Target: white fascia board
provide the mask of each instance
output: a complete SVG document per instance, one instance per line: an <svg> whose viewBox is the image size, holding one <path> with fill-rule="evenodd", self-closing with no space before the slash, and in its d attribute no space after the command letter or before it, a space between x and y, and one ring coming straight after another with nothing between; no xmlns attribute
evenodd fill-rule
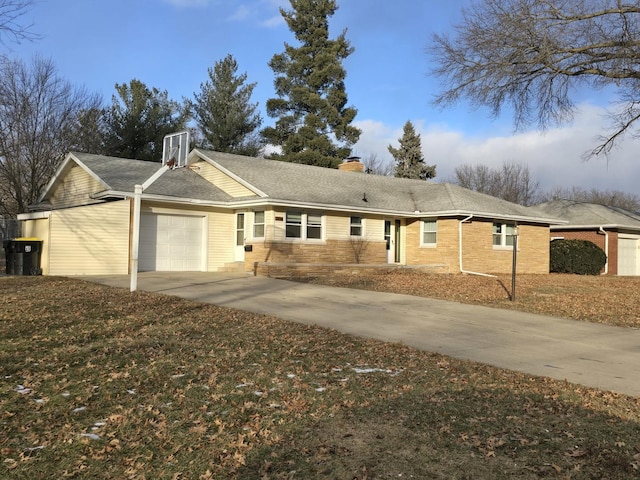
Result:
<svg viewBox="0 0 640 480"><path fill-rule="evenodd" d="M72 153L68 153L64 160L57 169L55 173L43 190L37 201L37 204L41 202L59 182L65 174L67 169L71 163L75 163L80 166L83 170L107 189L112 188L107 184Z"/></svg>
<svg viewBox="0 0 640 480"><path fill-rule="evenodd" d="M228 202L212 201L196 199L185 197L166 196L154 194L149 194L143 193L140 197L144 200L149 200L160 201L166 203L187 204L209 206L220 206L225 207L230 206ZM93 196L92 198L99 199L103 199L113 197L118 197L124 199L126 199L134 197L134 192L117 191L109 190Z"/></svg>
<svg viewBox="0 0 640 480"><path fill-rule="evenodd" d="M238 202L229 202L230 206L245 207L254 206L258 205L294 208L301 209L308 209L345 212L358 213L365 213L389 216L406 217L410 217L415 215L405 211L401 211L367 208L361 208L349 206L330 204L326 204L299 202L275 199L257 199Z"/></svg>
<svg viewBox="0 0 640 480"><path fill-rule="evenodd" d="M180 197L173 197L158 195L143 194L141 199L158 201L169 203L209 206L236 209L241 208L264 207L268 206L277 207L331 211L353 213L368 214L406 218L447 217L465 217L471 214L476 218L511 221L518 221L527 223L550 224L557 224L558 220L545 218L518 216L501 215L489 213L479 213L459 210L451 211L416 211L412 212L382 209L357 207L342 205L299 202L275 199L263 198L242 200L220 201L212 201ZM124 199L132 197L134 192L105 191L93 197L95 198L120 197Z"/></svg>
<svg viewBox="0 0 640 480"><path fill-rule="evenodd" d="M580 225L573 224L569 225L551 225L551 230L582 230L597 229L601 228L606 229L619 229L636 230L640 231L640 227L635 227L627 226L616 224L588 224Z"/></svg>
<svg viewBox="0 0 640 480"><path fill-rule="evenodd" d="M564 221L556 219L528 216L503 214L488 212L482 212L467 210L450 210L446 211L427 211L415 212L412 216L417 218L426 217L456 217L473 215L473 219L478 218L505 221L509 221L541 224L548 225L557 224Z"/></svg>
<svg viewBox="0 0 640 480"><path fill-rule="evenodd" d="M412 212L393 210L357 207L343 205L297 202L274 199L257 199L238 202L230 202L230 205L240 207L247 207L259 205L265 205L287 207L305 209L310 209L370 214L408 218L445 217L468 217L471 213L475 217L495 220L516 221L528 223L535 223L547 225L559 222L555 219L520 216L501 215L493 213L480 213L458 210L436 211L416 211Z"/></svg>
<svg viewBox="0 0 640 480"><path fill-rule="evenodd" d="M484 216L488 218L492 218L498 220L517 221L527 223L531 223L542 224L550 226L553 225L565 224L568 222L554 218L536 217L532 217L517 215L508 215L485 213L478 213L473 216L479 217Z"/></svg>
<svg viewBox="0 0 640 480"><path fill-rule="evenodd" d="M49 218L52 212L50 211L41 211L39 212L26 213L18 214L17 216L17 220L32 220Z"/></svg>
<svg viewBox="0 0 640 480"><path fill-rule="evenodd" d="M193 149L188 158L189 165L195 157L205 161L230 177L245 187L253 192L257 195L263 198L267 198L269 196L256 187L219 164L207 156L201 151L197 149Z"/></svg>

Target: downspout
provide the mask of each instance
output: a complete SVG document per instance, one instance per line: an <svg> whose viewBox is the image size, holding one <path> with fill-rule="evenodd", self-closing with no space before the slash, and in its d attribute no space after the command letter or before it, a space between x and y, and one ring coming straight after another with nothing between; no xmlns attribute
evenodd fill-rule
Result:
<svg viewBox="0 0 640 480"><path fill-rule="evenodd" d="M473 218L474 214L470 214L470 215L459 222L459 265L460 273L462 273L481 276L493 278L498 278L494 275L469 271L463 269L463 247L462 226L463 224Z"/></svg>
<svg viewBox="0 0 640 480"><path fill-rule="evenodd" d="M137 290L137 282L139 258L139 249L141 202L141 197L144 190L150 186L156 180L170 168L168 165L165 165L144 182L140 185L135 185L134 190L133 218L132 225L132 248L131 255L130 278L130 291L133 292Z"/></svg>
<svg viewBox="0 0 640 480"><path fill-rule="evenodd" d="M604 234L605 236L605 246L606 260L604 268L604 273L603 271L602 275L606 275L608 274L609 254L609 236L608 231L607 233L601 225L599 228L600 233Z"/></svg>

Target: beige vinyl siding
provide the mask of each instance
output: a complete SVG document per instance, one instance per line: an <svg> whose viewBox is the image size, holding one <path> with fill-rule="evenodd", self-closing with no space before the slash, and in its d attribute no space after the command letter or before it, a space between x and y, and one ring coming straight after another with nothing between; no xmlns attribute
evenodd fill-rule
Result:
<svg viewBox="0 0 640 480"><path fill-rule="evenodd" d="M273 211L273 216L272 221L267 221L267 241L285 241L285 224L286 214L285 210L278 209ZM293 207L291 210L295 210Z"/></svg>
<svg viewBox="0 0 640 480"><path fill-rule="evenodd" d="M208 256L207 271L216 271L226 264L234 261L235 213L231 211L216 211L208 213Z"/></svg>
<svg viewBox="0 0 640 480"><path fill-rule="evenodd" d="M50 197L50 201L54 209L65 208L72 206L76 206L85 205L98 202L90 196L105 189L103 185L90 175L80 166L74 165L61 183L55 189Z"/></svg>
<svg viewBox="0 0 640 480"><path fill-rule="evenodd" d="M347 240L349 237L350 219L350 215L346 214L328 214L325 218L325 239L332 239Z"/></svg>
<svg viewBox="0 0 640 480"><path fill-rule="evenodd" d="M349 240L350 236L350 223L352 214L346 213L327 213L325 222L326 240ZM369 241L384 241L384 220L380 217L368 217L362 214L353 214L353 216L358 216L363 218L363 233L365 238Z"/></svg>
<svg viewBox="0 0 640 480"><path fill-rule="evenodd" d="M255 196L255 193L237 181L208 163L203 161L193 163L194 171L229 195L235 198L238 197Z"/></svg>
<svg viewBox="0 0 640 480"><path fill-rule="evenodd" d="M55 211L50 214L49 275L116 274L127 274L129 261L129 245L130 201L122 201L114 202Z"/></svg>
<svg viewBox="0 0 640 480"><path fill-rule="evenodd" d="M22 236L28 238L36 238L43 241L40 262L40 267L44 275L49 275L49 256L48 252L49 246L49 218L40 218L38 219L27 220L22 222Z"/></svg>

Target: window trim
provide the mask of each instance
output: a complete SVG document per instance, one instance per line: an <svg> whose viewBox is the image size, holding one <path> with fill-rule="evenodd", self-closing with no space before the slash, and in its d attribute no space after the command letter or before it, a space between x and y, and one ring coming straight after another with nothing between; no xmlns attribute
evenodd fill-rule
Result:
<svg viewBox="0 0 640 480"><path fill-rule="evenodd" d="M515 223L497 222L492 222L492 247L497 250L513 250L514 235L516 226ZM496 226L500 226L500 232L496 233L495 230ZM498 234L500 239L500 243L498 245L496 242L496 238L498 238ZM511 244L508 243L508 238L511 237ZM508 233L509 226L511 229L511 233Z"/></svg>
<svg viewBox="0 0 640 480"><path fill-rule="evenodd" d="M264 239L266 231L266 214L265 210L258 210L253 212L253 223L251 231L252 237L254 239ZM256 235L256 226L262 226L262 235ZM259 214L262 214L262 222L257 222L255 217Z"/></svg>
<svg viewBox="0 0 640 480"><path fill-rule="evenodd" d="M304 214L305 226L305 240L314 241L319 241L323 240L323 215L319 214ZM319 236L317 237L309 235L310 231L310 228L319 229ZM310 221L310 217L317 217L319 221L311 223Z"/></svg>
<svg viewBox="0 0 640 480"><path fill-rule="evenodd" d="M350 216L349 231L349 237L354 238L361 238L365 237L365 221L364 217L360 216ZM352 230L355 228L359 229L360 234L354 234ZM356 218L358 221L357 223L353 223Z"/></svg>
<svg viewBox="0 0 640 480"><path fill-rule="evenodd" d="M299 210L286 210L284 213L284 222L285 226L284 231L284 241L298 242L302 241L307 242L313 242L320 243L325 241L325 216L322 212L314 213L310 213ZM289 225L295 225L300 227L300 236L288 236L288 229ZM320 228L320 238L315 238L309 237L309 228ZM289 214L300 214L300 224L289 223ZM309 224L309 217L319 217L319 222Z"/></svg>
<svg viewBox="0 0 640 480"><path fill-rule="evenodd" d="M438 228L438 218L422 218L420 221L420 247L428 247L433 248L437 246ZM435 234L435 242L425 242L425 233L430 233ZM436 228L432 231L426 231L425 227L427 223L433 223Z"/></svg>

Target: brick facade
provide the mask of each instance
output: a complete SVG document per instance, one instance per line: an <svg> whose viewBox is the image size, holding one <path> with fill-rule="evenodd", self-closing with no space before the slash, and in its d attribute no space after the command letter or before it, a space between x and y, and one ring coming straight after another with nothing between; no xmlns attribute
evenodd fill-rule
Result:
<svg viewBox="0 0 640 480"><path fill-rule="evenodd" d="M253 242L245 254L245 270L254 272L259 264L261 271L266 271L265 263L282 266L289 265L293 269L306 264L306 270L312 269L312 264L321 265L323 270L332 265L387 265L386 243L382 240L368 240L363 244L349 240L328 240L321 242L277 241ZM423 266L439 272L460 273L459 248L459 226L461 218L437 220L437 241L435 246L420 246L421 219L406 219L401 230L405 265L411 267ZM511 273L513 250L509 247L497 247L493 245L493 220L473 219L462 225L463 250L462 261L463 270L481 273ZM517 261L517 272L525 274L547 274L549 270L549 228L544 225L519 225Z"/></svg>
<svg viewBox="0 0 640 480"><path fill-rule="evenodd" d="M462 224L462 266L463 270L484 273L511 273L513 258L513 249L509 247L499 247L493 245L493 221L472 219ZM520 273L533 274L547 274L549 270L549 229L545 226L520 224L518 230L517 270ZM458 220L455 220L455 225L448 225L448 230L455 228L455 242L456 248L459 241ZM457 269L454 271L459 271L459 257L456 261ZM454 238L454 233L450 232L447 238ZM449 251L454 249L448 246Z"/></svg>
<svg viewBox="0 0 640 480"><path fill-rule="evenodd" d="M482 273L511 273L513 257L513 250L508 247L497 247L493 245L493 221L472 219L462 224L462 270ZM415 265L440 263L448 265L450 272L460 272L459 239L459 224L461 219L439 219L437 225L437 246L420 246L420 220L407 222L406 246L407 256L407 265ZM525 224L518 227L519 235L518 239L517 268L518 273L539 274L549 273L549 227Z"/></svg>
<svg viewBox="0 0 640 480"><path fill-rule="evenodd" d="M247 271L253 270L255 263L268 262L282 264L309 264L313 263L322 264L386 264L386 245L385 241L331 240L319 243L288 241L278 241L254 242L250 247L251 251L245 252L245 267Z"/></svg>
<svg viewBox="0 0 640 480"><path fill-rule="evenodd" d="M555 230L550 233L551 238L560 238L568 240L584 240L592 242L600 248L607 254L608 270L608 275L617 275L618 271L618 232L612 231L607 231L609 239L608 244L608 253L606 246L606 235L595 229L589 230L568 230Z"/></svg>

